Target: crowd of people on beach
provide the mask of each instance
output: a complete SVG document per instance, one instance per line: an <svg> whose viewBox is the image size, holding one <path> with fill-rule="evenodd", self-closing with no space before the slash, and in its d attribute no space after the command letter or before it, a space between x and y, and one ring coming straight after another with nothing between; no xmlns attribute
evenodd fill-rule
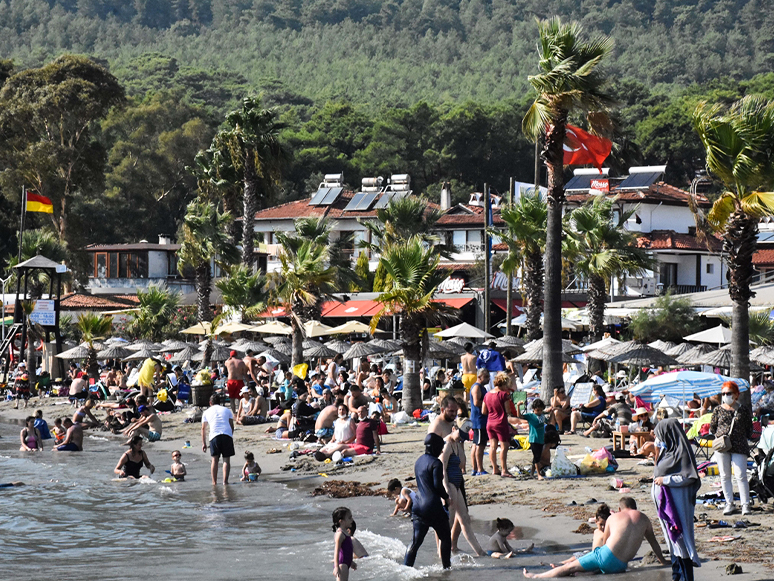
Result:
<svg viewBox="0 0 774 581"><path fill-rule="evenodd" d="M509 448L528 446L532 456L528 470L518 476L543 479L562 436L608 437L625 426L629 435L628 452L654 468L653 498L672 559L673 579L693 579L692 567L700 566L693 540L693 508L700 483L694 454L682 426L664 409L655 409L626 391L609 392L592 376L592 396L583 404L573 406L563 386L557 386L548 402L536 397L517 397L516 371L491 344L477 356L469 343L457 374L442 379L446 395L412 420L430 420L423 452L415 464L415 489L391 481L390 490L396 496L395 514L411 514L414 533L403 563L411 567L429 529L436 531L440 561L446 569L462 534L476 555L510 559L515 553L506 539L515 525L509 519L498 519L495 532L483 547L473 531L465 486L466 476L515 477L508 463ZM23 362L14 372L16 405L27 404L33 390L70 399L73 416L57 418L50 430L40 411L27 418L19 436L21 451L42 451L44 440L55 439L54 451L83 451L84 430L105 429L124 436L127 448L113 470L118 479L142 478L143 467L152 475L155 469L142 445L163 438L162 414L180 409L191 385L198 382L214 386L207 409L189 419L201 422L201 449L211 457L210 478L215 485L223 463L221 483L229 482L235 427L271 424L261 431L278 439L301 442L294 455L307 454L321 462L345 462L357 455L380 454L388 424L400 411L399 367L380 367L365 360L349 371L339 356L306 368L300 374L247 350L245 358L232 351L224 363L196 373L153 357L136 367L109 363L98 381L91 381L89 372L72 364L62 392L48 382L35 386L23 385L26 372ZM597 530L590 552L537 575L524 571L526 577L559 577L582 571L622 572L646 539L661 563L665 562L649 519L639 511L633 498L623 497L618 512L597 511ZM718 437L728 436L728 448L715 452L726 503L724 515L738 513L731 480L735 473L743 515L750 514L750 494L745 471L753 418L747 408L738 404L739 388L730 381L717 396L687 402L693 416L708 416L708 430ZM346 580L358 551L352 549L353 520L346 508L334 513L336 577ZM263 472L249 450L239 475L241 481L255 481ZM184 482L187 472L179 450L174 450L168 479ZM758 403L758 408L774 407L774 385ZM489 467L483 463L488 448ZM464 445L470 441L469 457ZM526 432L522 441L514 437Z"/></svg>

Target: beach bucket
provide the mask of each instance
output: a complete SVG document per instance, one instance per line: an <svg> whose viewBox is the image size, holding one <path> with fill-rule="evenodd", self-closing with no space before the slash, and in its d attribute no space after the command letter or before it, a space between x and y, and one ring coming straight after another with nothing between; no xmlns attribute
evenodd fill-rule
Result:
<svg viewBox="0 0 774 581"><path fill-rule="evenodd" d="M200 386L191 386L191 404L198 407L209 407L209 399L213 392L213 385L202 385Z"/></svg>

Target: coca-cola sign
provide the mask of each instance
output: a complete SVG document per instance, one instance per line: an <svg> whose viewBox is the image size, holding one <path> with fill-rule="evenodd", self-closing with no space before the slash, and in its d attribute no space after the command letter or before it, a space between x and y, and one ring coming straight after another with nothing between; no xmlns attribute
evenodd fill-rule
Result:
<svg viewBox="0 0 774 581"><path fill-rule="evenodd" d="M600 191L609 192L609 179L592 179L590 182L590 188Z"/></svg>
<svg viewBox="0 0 774 581"><path fill-rule="evenodd" d="M447 277L443 282L439 284L437 288L437 292L442 293L456 293L461 292L465 285L465 281L461 278L457 278Z"/></svg>

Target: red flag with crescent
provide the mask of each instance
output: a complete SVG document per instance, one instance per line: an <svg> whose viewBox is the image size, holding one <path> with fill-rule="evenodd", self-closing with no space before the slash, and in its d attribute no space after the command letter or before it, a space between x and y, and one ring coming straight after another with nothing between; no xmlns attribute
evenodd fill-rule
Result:
<svg viewBox="0 0 774 581"><path fill-rule="evenodd" d="M565 138L563 146L563 163L566 165L582 165L591 164L601 170L603 162L610 155L612 147L612 142L605 138L593 135L577 127L567 124L566 129Z"/></svg>

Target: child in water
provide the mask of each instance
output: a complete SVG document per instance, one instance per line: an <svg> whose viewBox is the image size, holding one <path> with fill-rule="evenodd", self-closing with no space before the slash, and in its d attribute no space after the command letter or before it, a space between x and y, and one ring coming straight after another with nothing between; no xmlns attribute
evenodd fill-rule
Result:
<svg viewBox="0 0 774 581"><path fill-rule="evenodd" d="M337 581L348 581L349 571L358 569L353 560L354 553L352 539L349 533L354 524L352 513L347 507L339 507L332 512L332 529L335 533L334 544L334 567L333 572Z"/></svg>
<svg viewBox="0 0 774 581"><path fill-rule="evenodd" d="M61 444L64 442L66 435L66 431L62 424L62 418L56 418L54 422L53 436L57 445Z"/></svg>
<svg viewBox="0 0 774 581"><path fill-rule="evenodd" d="M262 471L259 465L255 461L253 452L245 451L245 463L242 469L242 476L241 481L255 481Z"/></svg>
<svg viewBox="0 0 774 581"><path fill-rule="evenodd" d="M183 481L187 473L185 465L181 461L181 452L178 450L174 450L172 453L172 464L170 468L170 473L173 478L178 481Z"/></svg>
<svg viewBox="0 0 774 581"><path fill-rule="evenodd" d="M487 550L487 554L494 558L501 559L499 558L507 559L512 558L514 551L508 543L507 538L514 530L514 524L508 519L497 518L495 522L497 530L493 536L489 539ZM528 552L534 547L534 543L527 548L519 550L519 553Z"/></svg>
<svg viewBox="0 0 774 581"><path fill-rule="evenodd" d="M397 516L401 512L409 516L411 515L411 509L413 502L412 496L413 492L412 490L406 487L402 487L401 482L397 479L392 479L388 484L387 490L391 494L397 495L395 499L395 508L393 512L390 516Z"/></svg>

